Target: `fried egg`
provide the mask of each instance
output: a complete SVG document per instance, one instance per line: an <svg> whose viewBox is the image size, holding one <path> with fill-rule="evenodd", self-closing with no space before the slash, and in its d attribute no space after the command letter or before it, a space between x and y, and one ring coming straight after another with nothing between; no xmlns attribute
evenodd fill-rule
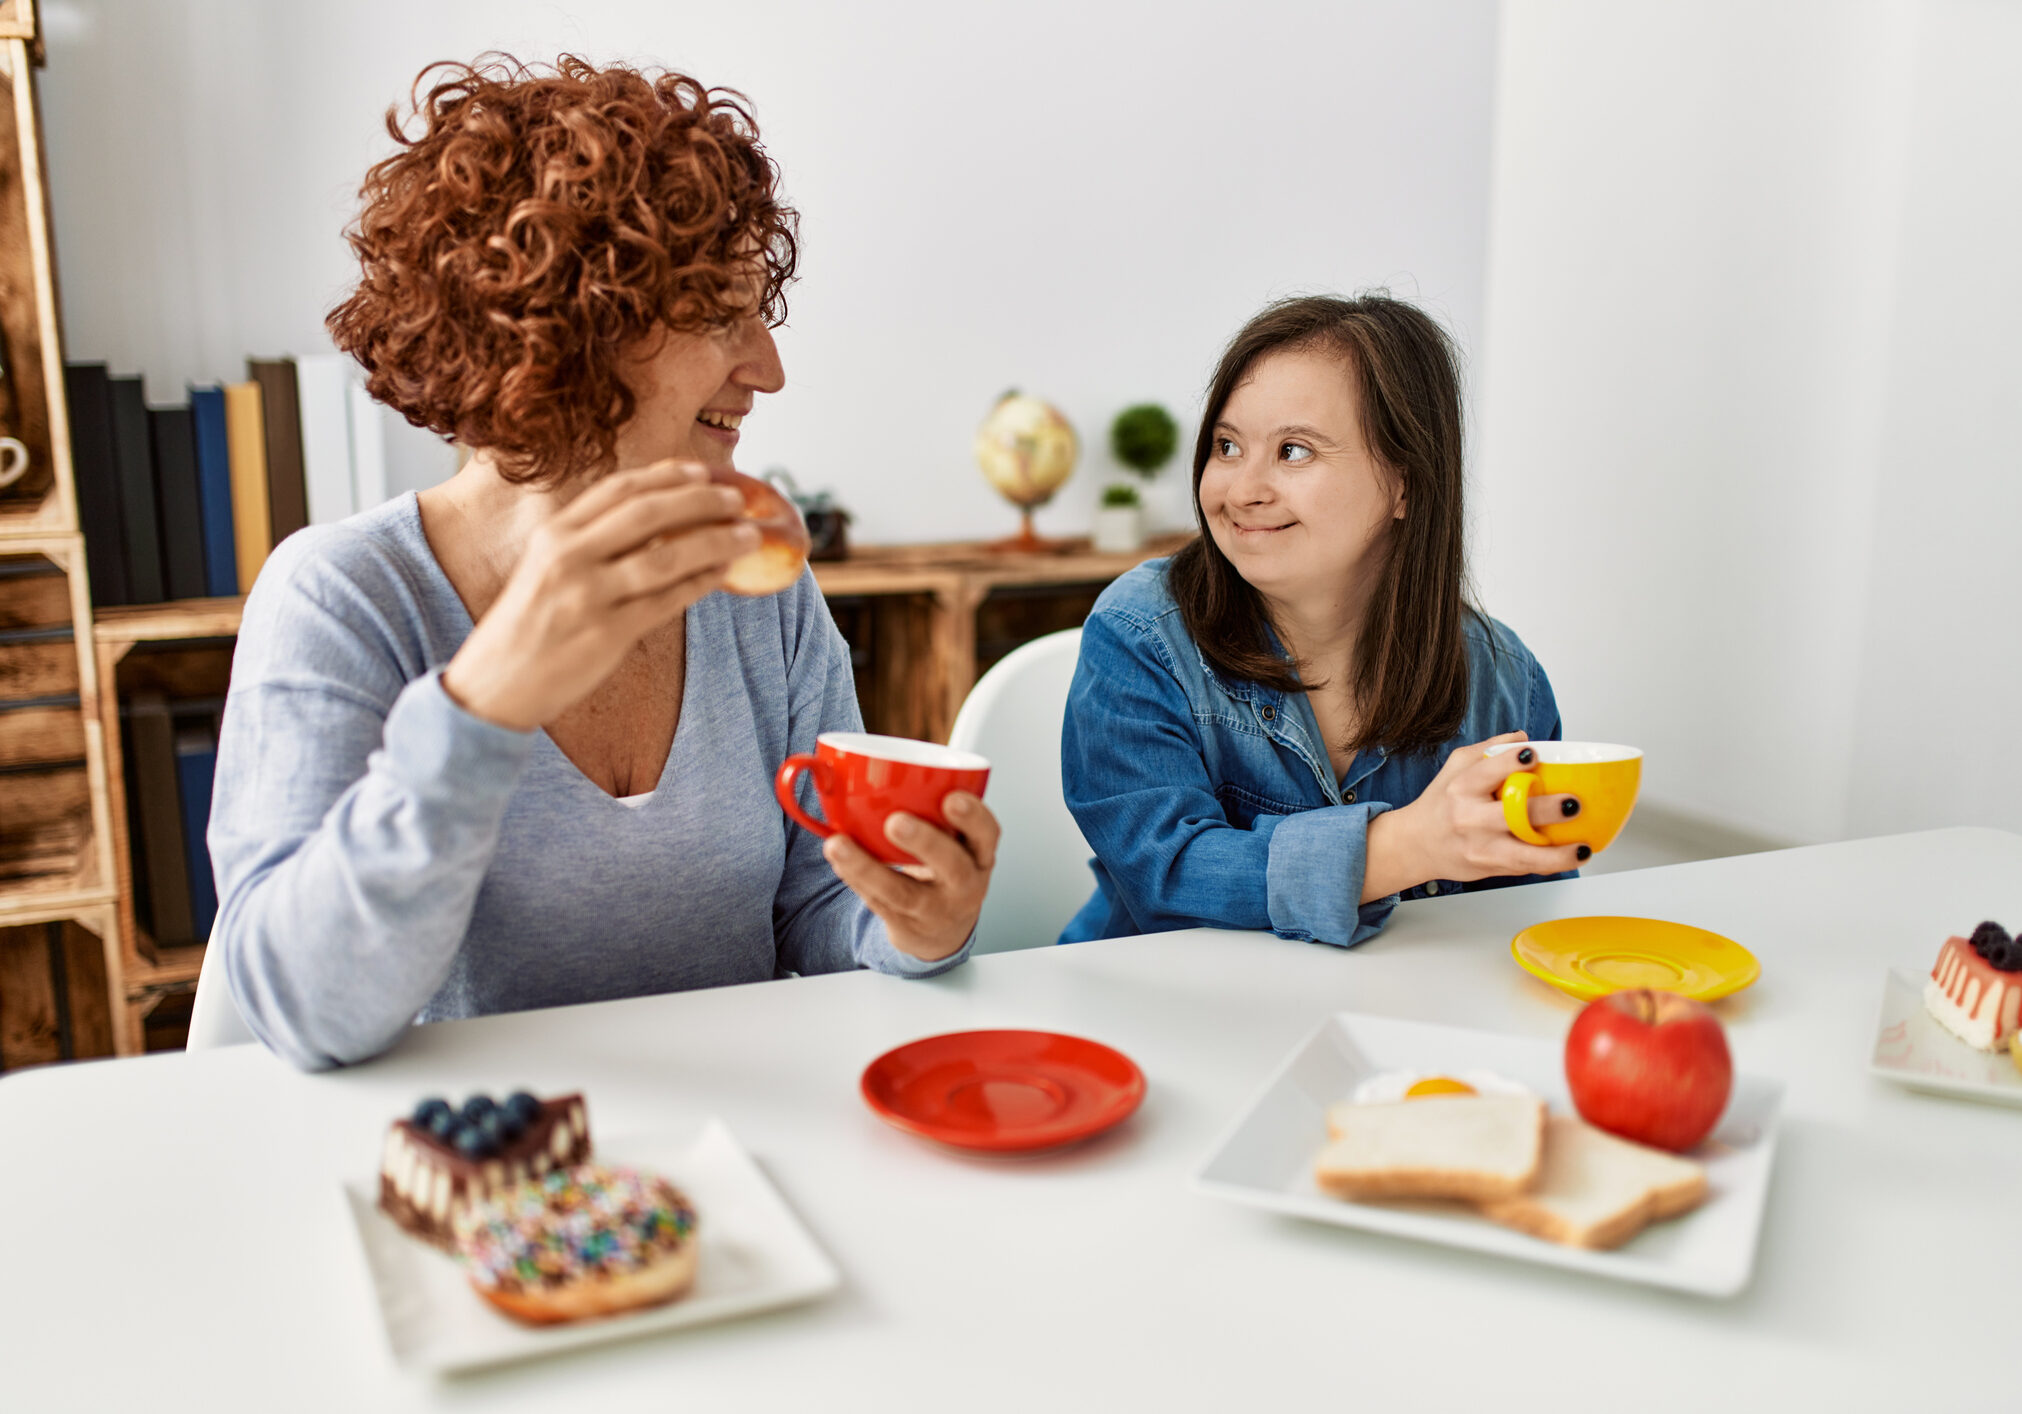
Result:
<svg viewBox="0 0 2022 1414"><path fill-rule="evenodd" d="M1479 1069L1468 1069L1448 1072L1397 1070L1380 1072L1360 1082L1351 1096L1354 1103L1383 1103L1453 1094L1514 1095L1533 1096L1532 1089L1493 1072Z"/></svg>

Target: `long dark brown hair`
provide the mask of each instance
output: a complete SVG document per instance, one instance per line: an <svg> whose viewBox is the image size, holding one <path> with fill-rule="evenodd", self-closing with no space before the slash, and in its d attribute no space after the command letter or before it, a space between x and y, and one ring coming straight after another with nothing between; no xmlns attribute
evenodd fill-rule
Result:
<svg viewBox="0 0 2022 1414"><path fill-rule="evenodd" d="M1200 505L1200 484L1226 404L1262 357L1280 351L1320 349L1340 355L1343 377L1356 380L1366 445L1376 459L1402 482L1406 514L1385 530L1384 560L1357 646L1353 687L1360 725L1352 750L1380 746L1394 753L1427 753L1449 741L1463 722L1470 687L1463 626L1469 613L1464 547L1462 422L1457 358L1449 338L1432 318L1408 303L1371 293L1354 299L1320 296L1286 299L1262 310L1231 340L1214 374L1200 420L1193 461L1193 497L1200 535L1174 556L1168 581L1187 628L1211 667L1225 676L1293 694L1314 689L1272 645L1265 602L1216 545Z"/></svg>

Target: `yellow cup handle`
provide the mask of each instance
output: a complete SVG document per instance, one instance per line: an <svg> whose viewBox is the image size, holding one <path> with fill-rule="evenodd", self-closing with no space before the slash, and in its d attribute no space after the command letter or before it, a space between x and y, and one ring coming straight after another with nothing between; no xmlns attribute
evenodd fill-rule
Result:
<svg viewBox="0 0 2022 1414"><path fill-rule="evenodd" d="M1515 772L1507 778L1501 790L1501 803L1506 824L1511 833L1522 841L1541 846L1550 844L1546 837L1532 827L1528 818L1528 801L1532 789L1538 785L1538 776L1528 772Z"/></svg>

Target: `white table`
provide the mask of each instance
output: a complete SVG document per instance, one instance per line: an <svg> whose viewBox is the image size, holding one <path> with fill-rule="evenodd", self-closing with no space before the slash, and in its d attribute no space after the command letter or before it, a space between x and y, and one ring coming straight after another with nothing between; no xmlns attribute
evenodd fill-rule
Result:
<svg viewBox="0 0 2022 1414"><path fill-rule="evenodd" d="M1380 938L1351 953L1248 934L1196 931L987 957L929 984L859 973L425 1027L388 1058L345 1073L304 1077L254 1047L40 1070L0 1082L0 1409L204 1409L872 1410L1582 1408L2016 1409L2022 1293L2022 1112L1901 1092L1865 1071L1886 966L1926 970L1941 938L1989 916L2022 925L2022 836L1956 829L1410 903ZM1762 981L1723 1007L1738 1065L1788 1082L1783 1134L1753 1287L1724 1303L1271 1216L1195 1195L1187 1176L1281 1058L1331 1010L1354 1010L1556 1038L1576 1007L1514 967L1506 945L1517 928L1554 916L1617 912L1677 918L1736 937L1762 958ZM844 1271L843 1290L812 1306L455 1380L412 1378L392 1366L338 1181L372 1174L385 1124L423 1094L583 1087L602 1135L685 1127L709 1112L725 1117ZM929 1147L876 1121L857 1098L858 1072L889 1045L935 1031L1027 1025L1092 1035L1133 1055L1150 1080L1146 1105L1126 1126L1080 1148L1033 1160L974 1160Z"/></svg>

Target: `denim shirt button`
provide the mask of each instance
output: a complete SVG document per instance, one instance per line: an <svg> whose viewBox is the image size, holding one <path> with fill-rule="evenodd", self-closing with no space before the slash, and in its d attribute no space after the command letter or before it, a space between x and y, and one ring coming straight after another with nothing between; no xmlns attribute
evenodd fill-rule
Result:
<svg viewBox="0 0 2022 1414"><path fill-rule="evenodd" d="M1441 886L1437 880L1426 883L1425 887L1425 891L1428 896L1434 896L1440 893Z"/></svg>
<svg viewBox="0 0 2022 1414"><path fill-rule="evenodd" d="M1265 722L1273 721L1275 718L1275 709L1273 705L1266 704L1260 708L1260 715Z"/></svg>
<svg viewBox="0 0 2022 1414"><path fill-rule="evenodd" d="M1355 803L1357 796L1356 791L1351 789L1345 792L1343 796L1344 803L1351 804Z"/></svg>

